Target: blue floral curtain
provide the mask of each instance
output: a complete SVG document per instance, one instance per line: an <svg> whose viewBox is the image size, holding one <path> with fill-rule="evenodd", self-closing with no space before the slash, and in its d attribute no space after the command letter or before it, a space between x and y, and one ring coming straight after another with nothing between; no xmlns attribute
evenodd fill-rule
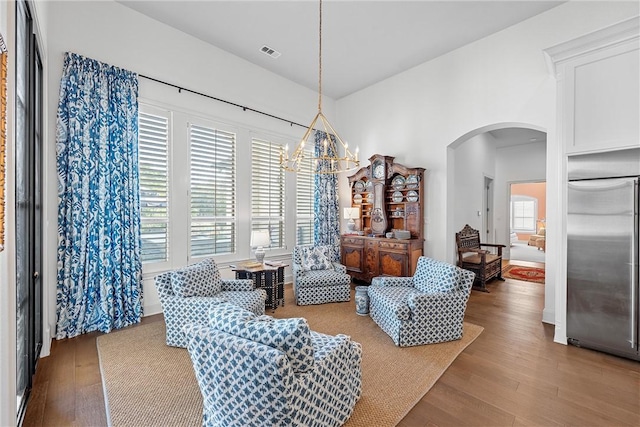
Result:
<svg viewBox="0 0 640 427"><path fill-rule="evenodd" d="M316 174L314 184L314 245L329 245L333 247L333 261L338 261L340 252L340 234L339 211L337 177L335 174ZM314 147L316 157L321 156L325 148L323 142L327 135L324 131L315 131L315 143ZM320 160L317 166L317 170L328 169ZM328 150L333 151L330 144L328 144ZM335 154L332 152L327 152L331 156ZM335 142L335 137L331 135L332 140Z"/></svg>
<svg viewBox="0 0 640 427"><path fill-rule="evenodd" d="M142 315L142 294L140 244L140 220L138 154L138 79L136 74L72 53L66 53L61 84L57 120L56 140L58 185L57 321L56 338L61 339L96 330L106 332L139 322Z"/></svg>

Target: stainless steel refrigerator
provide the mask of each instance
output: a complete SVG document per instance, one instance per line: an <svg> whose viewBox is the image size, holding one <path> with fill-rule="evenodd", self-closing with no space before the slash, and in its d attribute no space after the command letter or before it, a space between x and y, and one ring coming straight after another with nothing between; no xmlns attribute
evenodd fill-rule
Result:
<svg viewBox="0 0 640 427"><path fill-rule="evenodd" d="M568 194L567 238L567 335L569 343L633 359L640 360L640 355L638 342L640 325L638 312L639 304L638 256L640 149L602 153L569 157L568 170L569 175Z"/></svg>

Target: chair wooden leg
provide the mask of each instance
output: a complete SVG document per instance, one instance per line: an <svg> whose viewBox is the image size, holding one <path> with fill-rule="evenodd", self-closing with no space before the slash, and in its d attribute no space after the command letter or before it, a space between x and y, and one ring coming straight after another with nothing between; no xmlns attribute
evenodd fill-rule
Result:
<svg viewBox="0 0 640 427"><path fill-rule="evenodd" d="M474 283L472 289L483 292L488 293L490 293L488 289L486 287L486 281L483 277L479 279L474 281Z"/></svg>

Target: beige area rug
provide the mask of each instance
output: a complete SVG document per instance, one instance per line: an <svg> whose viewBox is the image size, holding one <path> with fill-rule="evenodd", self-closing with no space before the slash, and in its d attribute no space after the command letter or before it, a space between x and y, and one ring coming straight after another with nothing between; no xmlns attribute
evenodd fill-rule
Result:
<svg viewBox="0 0 640 427"><path fill-rule="evenodd" d="M363 346L363 394L346 426L395 426L427 392L462 351L481 334L483 327L464 322L464 338L452 342L406 348L397 348L390 338L367 316L356 315L353 295L350 302L298 307L294 304L290 286L287 286L286 297L287 305L266 313L279 317L306 317L313 330L330 334L345 333ZM103 380L108 417L112 426L197 426L201 424L202 400L187 351L166 346L164 342L164 323L157 322L98 337L97 343Z"/></svg>

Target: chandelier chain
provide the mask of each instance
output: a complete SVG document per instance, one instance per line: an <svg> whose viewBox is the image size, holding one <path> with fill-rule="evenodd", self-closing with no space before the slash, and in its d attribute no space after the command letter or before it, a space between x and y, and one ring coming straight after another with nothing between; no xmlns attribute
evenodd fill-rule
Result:
<svg viewBox="0 0 640 427"><path fill-rule="evenodd" d="M319 64L318 91L319 95L318 104L318 111L321 111L322 99L322 0L320 0L319 3L319 60L318 58Z"/></svg>
<svg viewBox="0 0 640 427"><path fill-rule="evenodd" d="M359 168L358 151L357 147L354 153L348 148L348 144L342 139L328 121L322 112L322 0L319 0L319 39L318 62L318 112L290 157L288 146L281 150L280 159L280 164L283 169L294 172L301 172L304 165L308 164L314 174L335 174ZM322 141L310 141L311 135L318 135L317 132L323 132ZM308 141L310 150L304 148Z"/></svg>

